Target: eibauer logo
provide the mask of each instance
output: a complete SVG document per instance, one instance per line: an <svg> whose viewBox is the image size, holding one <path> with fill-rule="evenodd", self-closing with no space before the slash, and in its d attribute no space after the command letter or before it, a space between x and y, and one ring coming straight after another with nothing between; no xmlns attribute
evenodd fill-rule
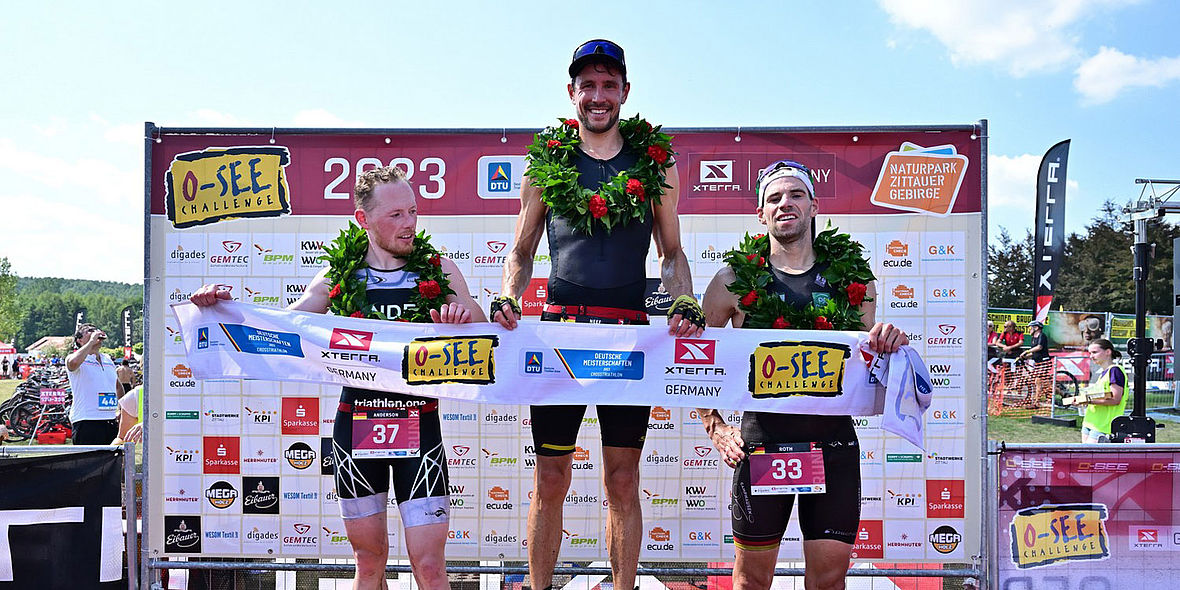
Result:
<svg viewBox="0 0 1180 590"><path fill-rule="evenodd" d="M909 142L904 142L897 151L889 152L884 159L876 184L871 194L870 202L879 206L897 210L943 216L948 215L952 210L968 165L967 157L957 153L957 149L953 144L925 147Z"/></svg>

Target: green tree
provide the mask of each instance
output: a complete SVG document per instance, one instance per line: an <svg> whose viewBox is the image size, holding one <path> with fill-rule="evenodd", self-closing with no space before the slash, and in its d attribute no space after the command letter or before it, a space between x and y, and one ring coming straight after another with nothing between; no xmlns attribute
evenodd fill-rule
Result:
<svg viewBox="0 0 1180 590"><path fill-rule="evenodd" d="M7 257L0 257L0 340L12 342L20 328L22 311L17 295L18 277L11 273L11 265Z"/></svg>
<svg viewBox="0 0 1180 590"><path fill-rule="evenodd" d="M993 243L988 245L988 306L1030 309L1033 300L1032 283L1032 255L1033 237L1030 231L1022 241L1013 241L1006 229L1001 228L999 238Z"/></svg>

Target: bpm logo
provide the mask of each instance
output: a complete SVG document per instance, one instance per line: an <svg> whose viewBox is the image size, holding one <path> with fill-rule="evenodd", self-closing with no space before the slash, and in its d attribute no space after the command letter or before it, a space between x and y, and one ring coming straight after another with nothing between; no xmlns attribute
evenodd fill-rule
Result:
<svg viewBox="0 0 1180 590"><path fill-rule="evenodd" d="M369 350L374 333L340 328L334 328L331 335L329 347L333 349L367 351Z"/></svg>
<svg viewBox="0 0 1180 590"><path fill-rule="evenodd" d="M709 340L675 339L674 362L678 364L715 364L716 340Z"/></svg>
<svg viewBox="0 0 1180 590"><path fill-rule="evenodd" d="M500 162L489 162L488 167L488 173L487 190L490 192L509 192L511 189L511 162L502 161Z"/></svg>
<svg viewBox="0 0 1180 590"><path fill-rule="evenodd" d="M700 160L699 181L701 184L722 183L733 183L733 160Z"/></svg>

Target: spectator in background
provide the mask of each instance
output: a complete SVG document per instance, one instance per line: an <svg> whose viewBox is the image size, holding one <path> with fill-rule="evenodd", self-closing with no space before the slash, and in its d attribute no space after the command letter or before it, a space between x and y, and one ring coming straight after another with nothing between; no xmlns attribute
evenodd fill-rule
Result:
<svg viewBox="0 0 1180 590"><path fill-rule="evenodd" d="M1040 363L1046 361L1050 358L1048 341L1043 331L1043 324L1039 321L1034 320L1028 324L1031 334L1031 345L1028 350L1020 354L1020 358L1030 358L1035 362Z"/></svg>
<svg viewBox="0 0 1180 590"><path fill-rule="evenodd" d="M1087 345L1092 366L1100 369L1099 377L1087 390L1083 400L1078 403L1079 410L1085 412L1083 420L1082 435L1082 443L1111 443L1111 427L1113 419L1124 414L1127 396L1125 396L1126 377L1121 367L1113 362L1122 356L1109 340L1099 338Z"/></svg>
<svg viewBox="0 0 1180 590"><path fill-rule="evenodd" d="M1018 358L1022 351L1023 334L1016 329L1016 324L1012 319L1005 323L1004 330L1000 335L999 344L1003 358Z"/></svg>
<svg viewBox="0 0 1180 590"><path fill-rule="evenodd" d="M73 395L73 402L69 414L73 429L72 441L76 445L108 445L118 435L117 416L118 408L116 367L112 359L99 350L107 335L91 323L80 325L75 335L76 350L66 357L67 374Z"/></svg>
<svg viewBox="0 0 1180 590"><path fill-rule="evenodd" d="M6 356L0 363L0 378L9 378L10 361Z"/></svg>
<svg viewBox="0 0 1180 590"><path fill-rule="evenodd" d="M134 373L130 367L128 359L124 358L119 366L117 367L116 372L120 388L119 392L120 399L131 391Z"/></svg>
<svg viewBox="0 0 1180 590"><path fill-rule="evenodd" d="M996 331L994 322L988 319L987 324L988 333L987 336L987 359L999 358L999 350L1000 334Z"/></svg>
<svg viewBox="0 0 1180 590"><path fill-rule="evenodd" d="M20 367L20 363L21 359L19 355L13 358L11 370L12 377L19 379L21 378Z"/></svg>

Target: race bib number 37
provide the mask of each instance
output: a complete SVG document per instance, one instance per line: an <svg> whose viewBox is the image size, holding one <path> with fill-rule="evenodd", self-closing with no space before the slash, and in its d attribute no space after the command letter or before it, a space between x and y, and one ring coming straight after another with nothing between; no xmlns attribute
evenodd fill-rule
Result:
<svg viewBox="0 0 1180 590"><path fill-rule="evenodd" d="M751 490L752 495L772 495L802 493L822 493L826 491L824 466L822 449L815 443L794 443L777 445L772 448L759 447L749 454Z"/></svg>
<svg viewBox="0 0 1180 590"><path fill-rule="evenodd" d="M419 457L420 451L419 408L397 408L354 412L352 420L353 458L400 458Z"/></svg>

